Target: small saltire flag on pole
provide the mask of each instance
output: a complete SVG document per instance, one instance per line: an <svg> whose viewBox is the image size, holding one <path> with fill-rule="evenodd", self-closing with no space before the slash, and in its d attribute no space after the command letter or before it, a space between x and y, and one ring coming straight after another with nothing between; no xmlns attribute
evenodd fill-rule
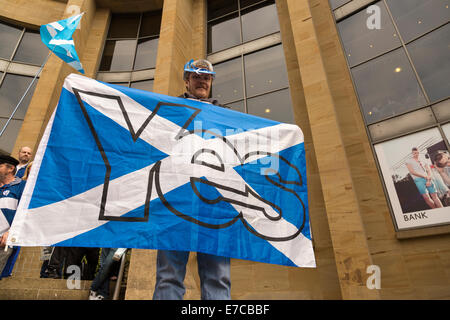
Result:
<svg viewBox="0 0 450 320"><path fill-rule="evenodd" d="M59 102L41 140L26 187L9 233L8 244L23 246L52 246L141 248L192 251L276 264L303 267L316 267L309 221L304 142L302 132L298 126L265 119L194 100L173 97L96 81L80 75L72 74L66 78Z"/></svg>
<svg viewBox="0 0 450 320"><path fill-rule="evenodd" d="M69 18L40 26L40 33L42 42L53 52L60 58L76 70L83 74L85 73L75 49L74 42L72 36L78 25L84 12Z"/></svg>

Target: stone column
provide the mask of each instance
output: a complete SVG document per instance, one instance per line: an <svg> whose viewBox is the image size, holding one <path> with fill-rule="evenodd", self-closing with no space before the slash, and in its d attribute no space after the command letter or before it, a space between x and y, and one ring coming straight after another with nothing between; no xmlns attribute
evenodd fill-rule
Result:
<svg viewBox="0 0 450 320"><path fill-rule="evenodd" d="M375 290L369 290L366 286L366 269L372 262L358 201L353 182L339 122L336 114L335 107L329 84L317 33L319 26L311 9L313 6L324 5L324 1L302 0L287 0L294 40L306 104L306 110L308 114L323 194L340 286L343 299L379 299L379 293Z"/></svg>
<svg viewBox="0 0 450 320"><path fill-rule="evenodd" d="M153 91L161 94L177 96L184 92L184 82L182 78L184 64L190 59L204 57L205 53L205 30L206 20L204 0L165 0L163 8L154 84ZM127 282L126 299L152 299L155 284L156 272L156 250L134 250L132 252ZM200 294L195 253L191 253L187 269L185 284L186 290L185 299L200 299Z"/></svg>
<svg viewBox="0 0 450 320"><path fill-rule="evenodd" d="M313 299L341 299L341 293L329 228L317 161L312 136L298 60L287 2L287 0L276 0L282 41L288 74L293 109L296 124L301 128L304 135L305 151L307 170L308 198L310 221L317 267L311 270L295 268L289 269L289 272L295 281L289 285L292 293L302 290L308 293L304 295ZM316 279L311 283L310 278ZM304 284L312 284L307 286Z"/></svg>
<svg viewBox="0 0 450 320"><path fill-rule="evenodd" d="M195 55L205 55L199 51L204 50L204 38L202 35L206 21L204 0L166 0L164 3L159 42L154 85L154 92L169 95L179 95L183 93L184 89L184 82L182 78L183 68L184 64Z"/></svg>

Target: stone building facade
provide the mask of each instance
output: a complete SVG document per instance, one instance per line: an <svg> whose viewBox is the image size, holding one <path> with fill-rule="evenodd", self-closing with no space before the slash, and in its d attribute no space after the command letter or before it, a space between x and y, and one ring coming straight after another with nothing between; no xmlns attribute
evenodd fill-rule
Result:
<svg viewBox="0 0 450 320"><path fill-rule="evenodd" d="M22 62L14 58L26 36L34 39L40 25L66 18L76 13L85 12L80 29L74 33L76 48L88 77L175 96L183 92L182 67L190 58L208 58L215 66L220 81L222 69L226 79L212 90L240 111L276 118L299 125L305 136L310 214L317 268L310 269L293 268L232 259L232 299L450 299L450 221L411 228L400 227L377 145L427 130L436 129L448 151L450 110L448 87L439 88L440 81L430 83L422 66L428 61L417 53L422 41L435 52L445 49L431 46L434 36L449 44L449 1L425 1L429 14L413 21L422 28L415 34L405 34L413 27L402 27L407 20L390 0L294 0L258 1L144 0L0 0L0 24L0 42L14 29L19 35L12 51L0 57L0 96L10 74L27 78L25 84L30 83L46 53L38 62ZM15 117L10 130L0 140L0 148L14 156L23 145L36 149L48 121L57 103L64 78L75 71L52 54L43 69L21 116ZM56 280L39 279L39 248L23 248L12 277L0 282L1 299L24 299L87 298L87 283L78 291L68 290ZM155 282L155 250L132 249L130 258L124 299L151 299ZM417 81L416 101L401 100L414 95L389 76L375 74L397 51L406 53L413 81ZM257 83L254 91L249 79L258 75L263 60L278 67L275 75L281 75L280 86ZM388 37L355 29L358 18L376 25L376 11L367 10L371 5L380 8L382 30L392 29L398 43ZM200 299L199 282L194 254L190 255L186 282L188 299ZM370 289L367 284L373 274L369 266L379 266L382 288ZM388 111L378 112L376 121L369 118L378 111L375 100L391 95ZM270 99L286 100L287 110L267 112ZM449 74L449 62L442 60L434 74L441 78ZM398 92L382 91L375 98L370 92L384 90L388 81ZM410 10L414 19L420 12L405 5L404 10ZM3 112L0 119L3 127L8 113ZM139 33L127 34L135 25ZM380 50L371 54L364 46ZM369 90L363 87L364 83L375 84ZM134 45L132 53L126 50L130 43ZM29 50L39 45L31 41ZM242 82L242 87L226 83ZM229 32L237 28L236 38ZM372 71L364 74L365 67ZM233 70L232 76L225 70Z"/></svg>

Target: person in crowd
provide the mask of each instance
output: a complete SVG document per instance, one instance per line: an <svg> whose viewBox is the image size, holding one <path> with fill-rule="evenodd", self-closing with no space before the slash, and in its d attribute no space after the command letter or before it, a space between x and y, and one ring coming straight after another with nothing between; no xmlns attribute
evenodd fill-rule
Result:
<svg viewBox="0 0 450 320"><path fill-rule="evenodd" d="M157 250L157 260L156 283L153 299L158 300L182 300L185 293L184 279L186 272L186 266L190 253L183 251ZM231 299L230 261L229 257L223 257L197 252L198 269L201 285L201 299L223 300L227 300ZM181 97L185 98L198 100L219 106L218 101L210 98L211 88L215 73L212 64L206 60L190 60L184 67L183 79L185 83L186 91Z"/></svg>
<svg viewBox="0 0 450 320"><path fill-rule="evenodd" d="M46 270L43 273L43 278L61 279L63 275L64 263L66 259L66 255L67 249L66 247L53 247L50 257L48 261Z"/></svg>
<svg viewBox="0 0 450 320"><path fill-rule="evenodd" d="M437 208L443 207L443 206L439 198L431 176L430 168L419 159L419 151L415 146L412 150L412 158L408 159L405 164L415 183L417 187L419 192L428 206L432 209Z"/></svg>
<svg viewBox="0 0 450 320"><path fill-rule="evenodd" d="M82 272L82 280L93 280L99 263L100 252L100 248L84 247L71 247L67 249L67 253L66 266L65 267L66 271L65 278L71 275L67 271L67 267L72 265L78 266Z"/></svg>
<svg viewBox="0 0 450 320"><path fill-rule="evenodd" d="M24 174L25 174L26 170L30 164L30 161L33 155L31 148L24 146L19 149L18 157L19 163L17 167L16 173L16 177L23 178Z"/></svg>
<svg viewBox="0 0 450 320"><path fill-rule="evenodd" d="M441 152L443 153L437 153L434 158L435 166L437 170L442 178L445 184L450 188L450 157L447 153Z"/></svg>
<svg viewBox="0 0 450 320"><path fill-rule="evenodd" d="M26 182L15 176L16 172L16 168L19 163L17 159L7 155L0 155L0 236L0 279L11 275L14 264L19 252L20 247L9 247L5 249L10 227L14 219L18 204L22 196L23 190Z"/></svg>
<svg viewBox="0 0 450 320"><path fill-rule="evenodd" d="M102 248L101 251L100 263L100 267L91 285L90 290L89 300L108 300L109 298L110 280L114 270L114 266L121 258L126 251L126 249L122 248Z"/></svg>
<svg viewBox="0 0 450 320"><path fill-rule="evenodd" d="M32 166L33 162L32 160L31 162L29 162L22 177L22 180L28 180ZM17 177L17 174L16 175Z"/></svg>
<svg viewBox="0 0 450 320"><path fill-rule="evenodd" d="M53 249L53 247L49 246L45 247L43 247L41 248L41 252L40 259L42 262L40 273L40 278L47 278L49 277L46 271L48 267L49 262Z"/></svg>
<svg viewBox="0 0 450 320"><path fill-rule="evenodd" d="M69 266L77 266L82 273L82 280L94 280L96 270L98 265L99 255L99 248L79 247L54 247L52 254L48 263L47 270L45 271L46 277L57 279L70 277L71 273L67 270ZM85 257L87 268L83 268L83 258Z"/></svg>

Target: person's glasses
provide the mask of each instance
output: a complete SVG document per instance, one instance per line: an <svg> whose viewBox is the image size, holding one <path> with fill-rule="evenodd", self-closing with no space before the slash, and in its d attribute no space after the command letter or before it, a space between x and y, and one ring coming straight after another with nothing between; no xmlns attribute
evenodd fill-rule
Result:
<svg viewBox="0 0 450 320"><path fill-rule="evenodd" d="M193 73L192 76L194 79L199 80L203 80L208 81L212 79L212 76L209 74L199 74Z"/></svg>

